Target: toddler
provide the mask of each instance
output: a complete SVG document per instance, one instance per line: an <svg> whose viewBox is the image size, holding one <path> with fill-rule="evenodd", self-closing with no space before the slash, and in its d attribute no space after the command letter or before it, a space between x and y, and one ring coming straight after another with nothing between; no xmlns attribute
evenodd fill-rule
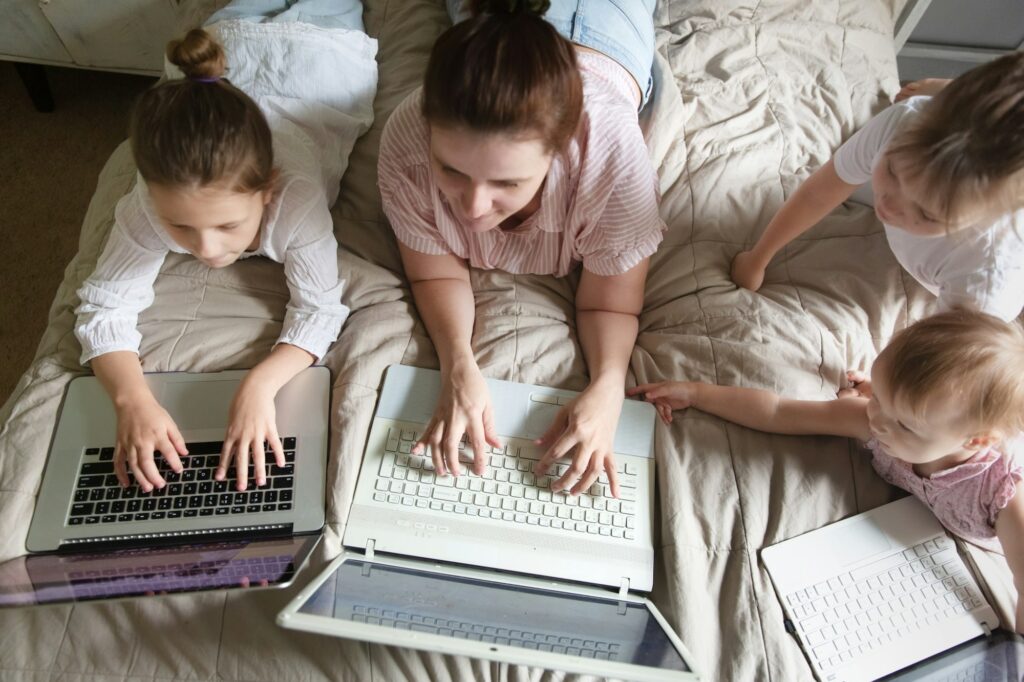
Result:
<svg viewBox="0 0 1024 682"><path fill-rule="evenodd" d="M766 390L721 386L692 382L664 382L641 385L627 391L654 404L663 421L672 422L672 410L693 407L747 427L772 433L833 435L861 439L872 453L872 465L883 479L919 497L951 532L984 547L1004 552L1019 593L1024 589L1024 495L1015 495L1023 470L1013 457L1024 423L1024 329L978 311L954 310L921 320L896 335L872 365L870 385L830 401L789 400ZM1016 611L1017 630L1024 630L1024 600L1019 600Z"/></svg>
<svg viewBox="0 0 1024 682"><path fill-rule="evenodd" d="M134 189L117 203L113 228L93 274L80 286L75 333L83 348L81 361L89 364L113 400L118 420L114 465L118 480L127 487L133 477L145 493L166 484L153 459L158 451L177 473L187 449L177 426L146 385L138 355L141 336L136 328L138 315L154 301L153 283L168 252L190 254L210 268L223 268L244 257L263 256L283 264L290 296L281 331L273 350L247 374L234 397L216 478L223 481L234 458L238 490L246 490L250 452L256 486L265 484L264 440L280 467L286 464L275 421L274 396L293 376L322 357L337 338L349 311L342 301L343 280L339 276L336 243L330 211L352 142L370 125L376 80L375 43L361 32L360 4L351 0L331 4L336 17L319 17L322 1L299 2L259 16L252 13L280 3L239 0L211 19L212 30L233 46L231 76L254 87L252 97L225 78L229 53L206 30L196 29L167 46L167 59L185 78L161 82L142 95L131 117L130 141L139 176ZM337 66L347 58L340 41L355 41L372 70L371 87L352 91L355 76L339 76ZM268 92L267 79L282 55L301 65L306 83L284 78L278 92ZM339 84L333 88L320 77L325 70ZM292 20L322 20L325 29ZM302 101L303 87L316 93ZM264 79L252 78L256 68Z"/></svg>
<svg viewBox="0 0 1024 682"><path fill-rule="evenodd" d="M1009 320L1016 318L1024 304L1024 167L1024 52L1016 52L975 68L942 87L942 82L928 81L901 91L906 98L883 111L841 146L830 161L812 174L782 206L753 248L738 254L732 263L732 279L738 285L754 291L761 287L767 265L780 249L813 226L863 185L871 182L875 212L884 225L887 239L899 263L938 299L940 311L967 306ZM935 96L908 96L935 91Z"/></svg>

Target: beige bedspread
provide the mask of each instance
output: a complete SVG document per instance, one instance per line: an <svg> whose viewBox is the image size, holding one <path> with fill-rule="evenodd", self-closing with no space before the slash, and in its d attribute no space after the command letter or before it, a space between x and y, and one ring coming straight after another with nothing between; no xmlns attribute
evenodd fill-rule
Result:
<svg viewBox="0 0 1024 682"><path fill-rule="evenodd" d="M893 332L929 311L929 296L895 263L872 211L851 203L781 253L758 294L737 290L727 277L732 254L753 240L789 192L898 89L891 35L897 0L671 0L658 6L657 95L644 121L663 192L662 212L670 229L653 261L632 369L636 381L687 378L774 389L796 396L829 398L848 368L865 366ZM803 654L783 628L780 605L758 557L759 548L891 500L900 494L877 478L857 444L843 439L769 436L691 411L656 433L659 484L656 586L652 596L712 680L810 680ZM228 679L241 680L561 679L562 674L307 635L278 629L272 620L295 590L219 593L0 612L0 677L6 680ZM449 24L441 0L368 0L365 19L368 32L379 40L380 82L373 129L357 143L334 212L352 315L325 361L334 374L327 512L329 527L313 570L337 552L378 387L391 363L436 367L436 357L412 303L392 236L380 210L375 167L380 133L389 113L419 81L432 40ZM141 318L146 370L215 370L250 367L268 351L281 325L287 294L280 265L254 258L214 272L190 258L170 257L157 283L156 302ZM104 169L83 226L79 253L69 265L34 362L3 409L0 445L0 558L21 555L58 405L67 380L83 372L72 328L75 290L92 269L111 225L113 206L135 177L127 146L120 147ZM572 293L578 279L473 272L478 308L474 343L486 375L580 390L585 384L585 368L575 336ZM979 562L1003 609L1013 595L1005 565L978 551Z"/></svg>

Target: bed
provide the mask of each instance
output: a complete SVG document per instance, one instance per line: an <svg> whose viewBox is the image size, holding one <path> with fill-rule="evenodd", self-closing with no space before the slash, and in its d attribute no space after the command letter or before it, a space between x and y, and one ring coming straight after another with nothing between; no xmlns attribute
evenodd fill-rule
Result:
<svg viewBox="0 0 1024 682"><path fill-rule="evenodd" d="M662 213L670 229L652 262L630 381L642 382L665 377L769 388L808 399L832 396L848 368L864 367L894 332L930 311L930 296L899 268L869 207L848 203L776 258L759 293L738 290L727 277L731 257L754 238L789 193L898 90L892 29L902 1L668 0L657 7L656 94L642 121L662 186ZM784 629L781 606L758 556L760 548L899 497L901 493L879 480L856 443L838 438L766 436L691 410L656 431L658 481L655 600L711 680L804 680L812 677L800 649ZM273 617L295 593L293 589L208 594L0 611L0 676L7 680L368 680L563 679L562 673L339 640L279 629ZM437 358L416 312L376 187L376 150L387 115L420 80L432 41L449 25L442 0L366 0L366 30L379 41L379 81L373 128L357 142L333 212L352 315L325 361L333 376L326 537L299 586L338 552L378 389L388 364L437 367ZM72 329L76 287L91 272L111 225L114 205L135 179L128 145L121 145L105 166L83 225L78 253L67 268L36 356L3 409L0 436L0 559L22 554L54 420L67 382L84 371ZM288 294L280 265L254 258L215 272L190 259L171 256L158 279L156 302L140 319L145 369L205 371L250 367L270 349L281 323ZM585 368L574 331L573 292L579 276L562 279L473 271L478 321L473 339L485 375L576 390L585 387ZM998 557L968 548L1002 617L1015 596L1007 569Z"/></svg>

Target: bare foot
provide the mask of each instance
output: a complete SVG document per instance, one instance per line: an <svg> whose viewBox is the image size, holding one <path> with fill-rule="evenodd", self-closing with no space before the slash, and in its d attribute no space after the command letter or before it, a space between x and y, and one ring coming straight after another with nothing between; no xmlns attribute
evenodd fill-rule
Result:
<svg viewBox="0 0 1024 682"><path fill-rule="evenodd" d="M896 96L894 101L899 102L914 96L933 96L943 89L952 79L930 78L920 80L907 82L903 86Z"/></svg>

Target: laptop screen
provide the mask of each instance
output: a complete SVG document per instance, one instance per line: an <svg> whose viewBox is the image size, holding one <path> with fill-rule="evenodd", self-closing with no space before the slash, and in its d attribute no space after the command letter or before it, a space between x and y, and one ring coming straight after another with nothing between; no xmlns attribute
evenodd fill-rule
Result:
<svg viewBox="0 0 1024 682"><path fill-rule="evenodd" d="M980 682L1018 682L1024 678L1024 640L1021 636L997 629L991 636L976 638L884 678L885 682L958 682L964 680L976 680Z"/></svg>
<svg viewBox="0 0 1024 682"><path fill-rule="evenodd" d="M0 606L17 606L211 590L238 587L261 587L288 584L319 538L314 535L269 540L220 542L166 547L129 549L87 554L37 554L20 557L0 564Z"/></svg>
<svg viewBox="0 0 1024 682"><path fill-rule="evenodd" d="M298 608L298 613L543 651L677 671L690 670L651 612L642 604L532 588L348 559Z"/></svg>

